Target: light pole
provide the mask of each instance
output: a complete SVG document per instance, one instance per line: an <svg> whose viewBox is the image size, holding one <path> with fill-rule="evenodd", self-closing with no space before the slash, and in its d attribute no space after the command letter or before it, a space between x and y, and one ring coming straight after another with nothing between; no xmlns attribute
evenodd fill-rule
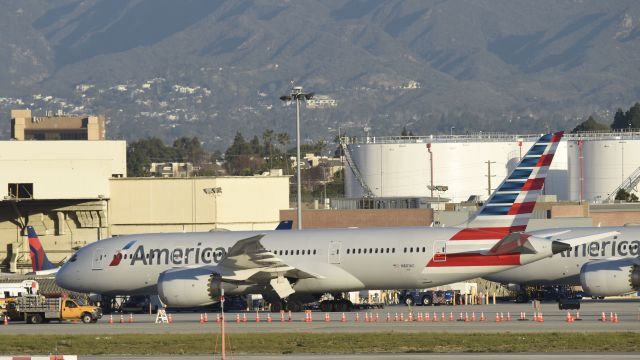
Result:
<svg viewBox="0 0 640 360"><path fill-rule="evenodd" d="M453 130L455 129L455 126L452 126L450 129L450 136L451 138L453 134Z"/></svg>
<svg viewBox="0 0 640 360"><path fill-rule="evenodd" d="M297 180L297 225L298 231L302 229L301 199L301 167L300 144L300 101L305 101L311 99L314 95L314 93L304 93L302 86L293 86L290 95L284 95L279 98L285 102L289 102L295 99L296 103L296 154L297 174L296 172Z"/></svg>
<svg viewBox="0 0 640 360"><path fill-rule="evenodd" d="M203 192L208 195L212 195L214 198L214 230L217 230L217 222L218 224L217 215L217 195L218 195L222 194L222 190L221 187L213 187L211 188L205 188L204 187Z"/></svg>

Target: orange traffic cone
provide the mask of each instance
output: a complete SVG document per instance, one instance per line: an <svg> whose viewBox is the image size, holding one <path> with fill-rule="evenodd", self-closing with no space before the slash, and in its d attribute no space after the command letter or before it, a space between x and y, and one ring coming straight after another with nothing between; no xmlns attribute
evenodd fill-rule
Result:
<svg viewBox="0 0 640 360"><path fill-rule="evenodd" d="M475 322L476 320L476 316L474 311L472 314L471 321Z"/></svg>
<svg viewBox="0 0 640 360"><path fill-rule="evenodd" d="M396 312L394 316L394 322L397 322L399 318L398 317L398 313Z"/></svg>
<svg viewBox="0 0 640 360"><path fill-rule="evenodd" d="M437 322L438 320L437 314L434 310L433 315L433 321Z"/></svg>
<svg viewBox="0 0 640 360"><path fill-rule="evenodd" d="M386 322L390 322L390 313L388 312L387 311Z"/></svg>
<svg viewBox="0 0 640 360"><path fill-rule="evenodd" d="M359 312L358 314L356 311L355 318L355 322L359 322L360 320Z"/></svg>
<svg viewBox="0 0 640 360"><path fill-rule="evenodd" d="M500 318L499 313L496 313L495 322L500 322Z"/></svg>
<svg viewBox="0 0 640 360"><path fill-rule="evenodd" d="M236 323L240 323L240 314L236 314Z"/></svg>
<svg viewBox="0 0 640 360"><path fill-rule="evenodd" d="M202 325L204 322L204 318L202 313L200 315L200 319L199 321Z"/></svg>
<svg viewBox="0 0 640 360"><path fill-rule="evenodd" d="M544 322L544 320L542 312L541 311L538 315L538 322Z"/></svg>
<svg viewBox="0 0 640 360"><path fill-rule="evenodd" d="M509 313L508 311L507 316L507 321L511 321L510 311Z"/></svg>
<svg viewBox="0 0 640 360"><path fill-rule="evenodd" d="M454 321L454 317L452 312L450 312L449 319L449 321Z"/></svg>
<svg viewBox="0 0 640 360"><path fill-rule="evenodd" d="M570 312L567 312L566 318L566 322L569 323L571 323L571 316Z"/></svg>
<svg viewBox="0 0 640 360"><path fill-rule="evenodd" d="M173 322L172 314L168 314L168 323L170 324L174 323Z"/></svg>
<svg viewBox="0 0 640 360"><path fill-rule="evenodd" d="M612 323L614 320L613 312L610 312L610 313L609 319Z"/></svg>
<svg viewBox="0 0 640 360"><path fill-rule="evenodd" d="M128 322L131 323L135 322L134 321L133 318L133 314L131 313L129 314L129 318Z"/></svg>
<svg viewBox="0 0 640 360"><path fill-rule="evenodd" d="M430 321L430 316L429 312L426 312L425 315L424 321Z"/></svg>
<svg viewBox="0 0 640 360"><path fill-rule="evenodd" d="M112 313L109 317L109 320L108 322L111 326L113 323L113 316ZM6 318L5 319L6 321Z"/></svg>
<svg viewBox="0 0 640 360"><path fill-rule="evenodd" d="M330 322L331 320L330 321L330 317L329 313L325 313L325 322Z"/></svg>
<svg viewBox="0 0 640 360"><path fill-rule="evenodd" d="M284 310L281 310L280 313L280 322L284 322L285 321Z"/></svg>
<svg viewBox="0 0 640 360"><path fill-rule="evenodd" d="M538 320L537 312L534 312L533 319L534 322L537 322Z"/></svg>
<svg viewBox="0 0 640 360"><path fill-rule="evenodd" d="M464 321L466 322L470 321L469 320L468 312L465 312L465 316Z"/></svg>
<svg viewBox="0 0 640 360"><path fill-rule="evenodd" d="M205 311L204 316L204 322L207 323L208 321L208 315Z"/></svg>
<svg viewBox="0 0 640 360"><path fill-rule="evenodd" d="M486 319L483 312L481 312L480 321L486 321Z"/></svg>
<svg viewBox="0 0 640 360"><path fill-rule="evenodd" d="M602 311L600 321L605 322L607 321L606 315L604 311L603 313Z"/></svg>
<svg viewBox="0 0 640 360"><path fill-rule="evenodd" d="M256 312L256 316L255 320L256 324L258 322L260 322L259 312L257 310Z"/></svg>
<svg viewBox="0 0 640 360"><path fill-rule="evenodd" d="M270 314L271 313L267 313L267 322L270 322L268 323L272 322L272 318Z"/></svg>
<svg viewBox="0 0 640 360"><path fill-rule="evenodd" d="M379 320L379 313L376 313L376 317L375 322L378 322Z"/></svg>
<svg viewBox="0 0 640 360"><path fill-rule="evenodd" d="M413 313L411 310L408 315L408 320L409 322L413 322Z"/></svg>
<svg viewBox="0 0 640 360"><path fill-rule="evenodd" d="M292 320L292 312L290 309L288 312L288 322L291 322Z"/></svg>
<svg viewBox="0 0 640 360"><path fill-rule="evenodd" d="M404 314L402 313L400 313L400 321L403 322L404 322Z"/></svg>
<svg viewBox="0 0 640 360"><path fill-rule="evenodd" d="M443 311L441 314L441 321L443 321L444 323L445 319L445 315Z"/></svg>
<svg viewBox="0 0 640 360"><path fill-rule="evenodd" d="M243 317L242 322L244 323L248 322L247 321L246 313L243 313Z"/></svg>
<svg viewBox="0 0 640 360"><path fill-rule="evenodd" d="M501 322L505 320L504 315L503 313L500 313L500 320Z"/></svg>
<svg viewBox="0 0 640 360"><path fill-rule="evenodd" d="M124 322L124 318L122 313L120 316L120 324L123 324Z"/></svg>
<svg viewBox="0 0 640 360"><path fill-rule="evenodd" d="M8 316L6 313L4 317L3 324L4 326L8 326L9 324Z"/></svg>
<svg viewBox="0 0 640 360"><path fill-rule="evenodd" d="M613 323L614 321L614 323L618 323L619 321L617 313L614 313Z"/></svg>
<svg viewBox="0 0 640 360"><path fill-rule="evenodd" d="M423 320L423 316L421 312L418 312L417 315L417 320L418 322L422 322Z"/></svg>
<svg viewBox="0 0 640 360"><path fill-rule="evenodd" d="M461 311L459 314L459 317L457 321L463 321L463 314Z"/></svg>
<svg viewBox="0 0 640 360"><path fill-rule="evenodd" d="M343 311L342 313L341 322L346 322L346 315Z"/></svg>

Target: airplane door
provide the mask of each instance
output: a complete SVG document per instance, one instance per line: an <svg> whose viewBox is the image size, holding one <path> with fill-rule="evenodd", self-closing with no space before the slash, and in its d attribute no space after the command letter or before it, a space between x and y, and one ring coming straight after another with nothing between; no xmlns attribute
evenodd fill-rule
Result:
<svg viewBox="0 0 640 360"><path fill-rule="evenodd" d="M94 251L94 253L92 261L92 269L95 270L100 270L104 269L105 266L107 261L108 261L108 257L106 252L104 248L99 248Z"/></svg>
<svg viewBox="0 0 640 360"><path fill-rule="evenodd" d="M328 258L330 264L340 264L340 259L341 241L331 241L329 245Z"/></svg>
<svg viewBox="0 0 640 360"><path fill-rule="evenodd" d="M445 240L437 240L434 242L433 257L433 261L436 262L445 262L446 260L446 245L447 241Z"/></svg>

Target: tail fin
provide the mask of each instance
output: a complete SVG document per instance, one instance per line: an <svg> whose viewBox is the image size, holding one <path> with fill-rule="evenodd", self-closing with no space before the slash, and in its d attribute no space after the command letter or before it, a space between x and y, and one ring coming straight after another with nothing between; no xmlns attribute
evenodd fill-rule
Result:
<svg viewBox="0 0 640 360"><path fill-rule="evenodd" d="M31 226L27 226L28 239L29 241L30 255L32 263L32 272L54 269L56 266L51 263L48 259L40 241L33 227Z"/></svg>
<svg viewBox="0 0 640 360"><path fill-rule="evenodd" d="M292 228L293 221L291 220L284 220L279 223L275 230L291 230Z"/></svg>
<svg viewBox="0 0 640 360"><path fill-rule="evenodd" d="M457 233L451 240L476 240L501 239L508 234L514 232L521 232L525 230L534 208L537 198L540 194L550 166L563 132L543 135L529 150L506 179L502 182L485 203L478 211L475 216L462 226L467 228Z"/></svg>

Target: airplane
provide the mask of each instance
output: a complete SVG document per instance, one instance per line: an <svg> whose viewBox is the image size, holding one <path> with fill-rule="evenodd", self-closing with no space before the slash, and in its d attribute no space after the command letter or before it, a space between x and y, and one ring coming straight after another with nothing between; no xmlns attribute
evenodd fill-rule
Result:
<svg viewBox="0 0 640 360"><path fill-rule="evenodd" d="M272 312L284 309L299 311L305 303L316 301L324 293L333 293L338 300L323 303L323 311L348 311L352 304L339 297L342 292L372 289L424 288L466 280L527 264L564 251L583 242L581 238L568 238L561 242L522 233L525 229L558 145L563 133L545 134L537 141L474 217L463 226L446 228L416 227L360 229L313 229L297 231L137 234L102 240L80 248L56 274L56 282L61 288L81 292L92 292L110 296L159 294L162 302L172 307L203 306L218 302L222 294L233 295L259 293L270 303Z"/></svg>
<svg viewBox="0 0 640 360"><path fill-rule="evenodd" d="M54 274L60 269L50 262L46 254L38 236L32 226L26 226L29 244L30 254L32 265L32 272L25 274L28 275L49 275Z"/></svg>
<svg viewBox="0 0 640 360"><path fill-rule="evenodd" d="M594 227L562 228L527 232L535 237L547 237L559 241L571 237L586 237L608 231L609 236L597 239L582 244L548 258L516 268L484 276L488 280L505 284L530 285L580 285L587 294L594 297L616 296L640 290L640 226L627 225L615 227Z"/></svg>

